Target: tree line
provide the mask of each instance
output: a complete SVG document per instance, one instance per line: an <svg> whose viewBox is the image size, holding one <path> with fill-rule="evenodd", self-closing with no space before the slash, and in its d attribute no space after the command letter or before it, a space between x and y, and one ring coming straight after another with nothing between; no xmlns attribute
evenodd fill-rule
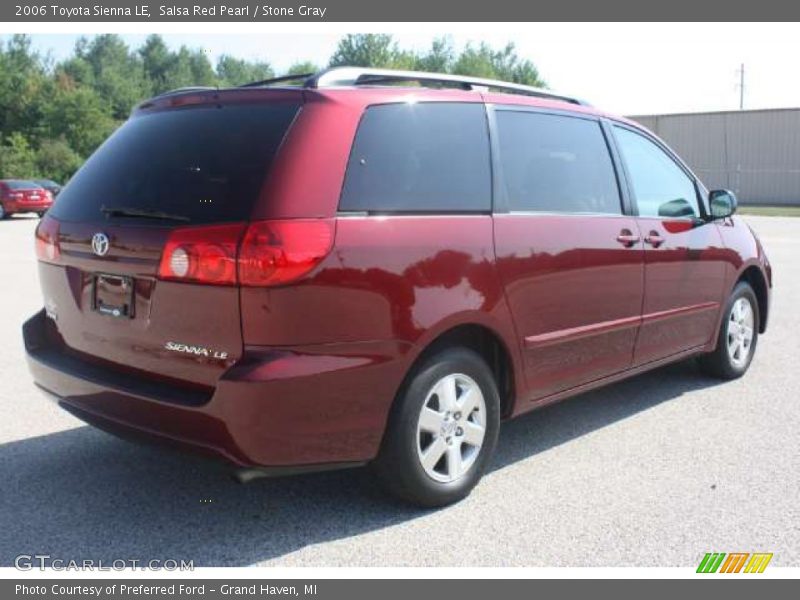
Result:
<svg viewBox="0 0 800 600"><path fill-rule="evenodd" d="M224 54L213 65L204 50L184 46L171 50L160 35L150 35L140 48L131 48L116 33L78 39L71 56L59 61L34 50L29 35L15 35L0 43L0 178L48 178L65 182L103 140L127 118L133 106L147 98L172 89L194 85L227 87L270 78L277 75L311 73L322 67L311 62L300 62L291 66L286 73L277 73L269 62L247 60ZM493 78L546 87L534 64L518 55L512 42L498 50L484 43L468 44L458 52L449 37L436 38L425 51L404 50L389 34L349 34L341 38L327 66L355 66L418 70Z"/></svg>

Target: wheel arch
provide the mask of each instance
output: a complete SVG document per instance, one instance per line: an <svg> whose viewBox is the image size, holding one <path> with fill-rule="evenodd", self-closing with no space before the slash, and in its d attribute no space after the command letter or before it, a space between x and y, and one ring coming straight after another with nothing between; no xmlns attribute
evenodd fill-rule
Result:
<svg viewBox="0 0 800 600"><path fill-rule="evenodd" d="M769 314L769 290L766 278L760 267L755 264L751 264L743 269L735 282L734 287L743 281L748 283L754 291L758 303L759 317L759 333L765 332Z"/></svg>
<svg viewBox="0 0 800 600"><path fill-rule="evenodd" d="M501 418L507 418L513 414L518 387L518 371L514 356L503 337L497 330L485 323L474 321L449 326L432 334L419 344L417 353L413 356L402 382L398 388L394 401L401 395L416 368L431 356L448 347L463 347L473 350L485 360L495 377L501 402Z"/></svg>

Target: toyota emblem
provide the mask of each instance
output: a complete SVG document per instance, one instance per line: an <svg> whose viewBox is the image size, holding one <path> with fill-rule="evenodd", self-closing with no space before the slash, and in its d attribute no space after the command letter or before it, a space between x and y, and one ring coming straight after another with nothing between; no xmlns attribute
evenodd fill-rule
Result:
<svg viewBox="0 0 800 600"><path fill-rule="evenodd" d="M102 256L106 255L109 249L110 242L108 237L105 233L98 232L93 235L91 243L93 252L98 256Z"/></svg>

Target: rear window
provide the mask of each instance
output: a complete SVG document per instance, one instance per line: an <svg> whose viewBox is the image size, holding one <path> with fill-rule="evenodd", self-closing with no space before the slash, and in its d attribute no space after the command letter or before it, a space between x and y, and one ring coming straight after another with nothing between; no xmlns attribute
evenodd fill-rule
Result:
<svg viewBox="0 0 800 600"><path fill-rule="evenodd" d="M14 190L27 190L40 189L39 185L33 182L27 181L6 181L5 183L9 189Z"/></svg>
<svg viewBox="0 0 800 600"><path fill-rule="evenodd" d="M339 208L343 211L393 212L452 212L489 211L491 207L491 180L487 124L483 105L464 103L405 103L370 107L364 114L354 142Z"/></svg>
<svg viewBox="0 0 800 600"><path fill-rule="evenodd" d="M111 136L75 175L59 195L50 212L55 218L70 221L94 221L106 219L101 209L126 209L154 211L185 217L192 223L202 224L243 220L248 218L272 160L299 107L296 103L281 102L257 105L198 106L143 114L130 119Z"/></svg>

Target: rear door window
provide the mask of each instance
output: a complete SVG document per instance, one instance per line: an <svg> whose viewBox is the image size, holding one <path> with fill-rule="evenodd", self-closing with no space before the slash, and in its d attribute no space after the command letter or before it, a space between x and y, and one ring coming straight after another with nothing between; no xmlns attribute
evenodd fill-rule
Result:
<svg viewBox="0 0 800 600"><path fill-rule="evenodd" d="M102 209L118 208L161 212L184 217L193 225L244 220L248 218L272 160L299 108L298 103L274 102L266 104L205 105L146 113L131 118L110 137L75 175L57 198L51 213L56 218L69 221L96 221L105 219Z"/></svg>
<svg viewBox="0 0 800 600"><path fill-rule="evenodd" d="M622 214L621 201L616 175L607 144L599 122L595 120L541 113L507 110L498 110L496 114L500 158L507 205L510 211L533 212Z"/></svg>
<svg viewBox="0 0 800 600"><path fill-rule="evenodd" d="M466 212L491 210L491 180L488 133L484 105L468 103L404 103L373 106L367 109L360 124L351 153L340 203L340 211L375 212Z"/></svg>

